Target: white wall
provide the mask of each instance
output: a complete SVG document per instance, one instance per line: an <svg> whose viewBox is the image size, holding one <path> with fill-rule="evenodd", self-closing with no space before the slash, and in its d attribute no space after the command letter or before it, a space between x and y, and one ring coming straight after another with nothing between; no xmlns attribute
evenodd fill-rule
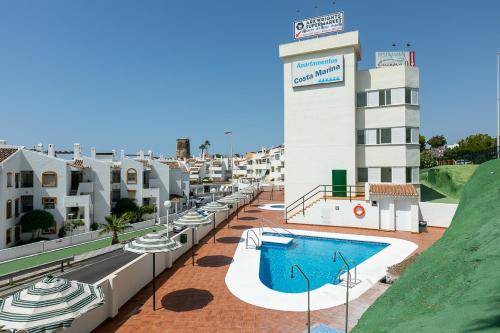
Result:
<svg viewBox="0 0 500 333"><path fill-rule="evenodd" d="M426 202L421 202L419 203L421 218L421 220L426 221L428 226L435 227L439 227L448 228L452 221L454 215L458 207L458 204L432 203Z"/></svg>

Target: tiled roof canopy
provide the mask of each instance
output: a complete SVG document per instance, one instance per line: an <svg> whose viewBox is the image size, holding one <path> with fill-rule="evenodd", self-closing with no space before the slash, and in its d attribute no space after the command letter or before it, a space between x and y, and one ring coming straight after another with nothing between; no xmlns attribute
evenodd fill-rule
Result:
<svg viewBox="0 0 500 333"><path fill-rule="evenodd" d="M68 164L73 167L80 169L86 168L85 164L84 166L84 161L81 159L77 159L69 163Z"/></svg>
<svg viewBox="0 0 500 333"><path fill-rule="evenodd" d="M376 195L399 196L403 196L407 197L418 196L415 186L411 184L369 184L370 188L369 190L370 194Z"/></svg>
<svg viewBox="0 0 500 333"><path fill-rule="evenodd" d="M18 149L16 148L0 148L0 163L7 159L9 157L16 152L17 152Z"/></svg>

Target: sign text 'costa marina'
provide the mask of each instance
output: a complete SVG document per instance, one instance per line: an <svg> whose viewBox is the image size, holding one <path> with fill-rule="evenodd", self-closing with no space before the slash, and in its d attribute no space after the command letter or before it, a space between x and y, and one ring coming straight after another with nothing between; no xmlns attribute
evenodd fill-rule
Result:
<svg viewBox="0 0 500 333"><path fill-rule="evenodd" d="M344 81L344 59L342 55L338 55L336 56L332 56L304 61L297 61L292 63L292 86L296 87L337 82Z"/></svg>
<svg viewBox="0 0 500 333"><path fill-rule="evenodd" d="M294 39L299 39L303 38L310 37L322 34L335 32L339 32L343 31L344 27L344 11L329 14L325 15L306 19L294 22Z"/></svg>

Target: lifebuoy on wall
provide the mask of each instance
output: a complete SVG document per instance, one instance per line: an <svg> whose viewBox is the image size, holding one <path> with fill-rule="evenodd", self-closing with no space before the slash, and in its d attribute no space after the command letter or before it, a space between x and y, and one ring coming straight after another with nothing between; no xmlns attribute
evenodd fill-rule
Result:
<svg viewBox="0 0 500 333"><path fill-rule="evenodd" d="M364 207L359 204L355 206L353 210L355 216L358 217L363 217L365 215L365 211Z"/></svg>

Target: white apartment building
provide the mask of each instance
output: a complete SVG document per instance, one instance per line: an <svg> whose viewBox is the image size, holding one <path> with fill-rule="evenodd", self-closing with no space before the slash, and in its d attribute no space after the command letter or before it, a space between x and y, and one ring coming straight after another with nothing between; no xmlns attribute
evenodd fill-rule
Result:
<svg viewBox="0 0 500 333"><path fill-rule="evenodd" d="M244 177L257 181L261 181L277 185L283 184L285 174L284 167L285 169L284 154L284 145L268 149L264 147L259 151L246 153L244 156L245 163L239 163L246 169L246 176Z"/></svg>
<svg viewBox="0 0 500 333"><path fill-rule="evenodd" d="M418 141L420 121L419 98L419 68L404 65L363 70L358 70L358 63L362 57L358 31L355 31L280 45L279 55L283 63L284 75L284 143L286 148L285 203L288 207L319 185L331 197L350 197L349 205L345 205L345 200L332 200L331 217L317 216L317 224L348 225L393 230L418 231L418 200L419 148ZM355 205L361 205L364 212L363 217L353 216L352 211ZM363 198L356 202L352 202L352 196ZM367 226L366 221L370 220L371 226Z"/></svg>
<svg viewBox="0 0 500 333"><path fill-rule="evenodd" d="M102 223L105 216L110 215L115 204L121 198L127 197L135 200L138 205L153 204L159 207L160 216L166 214L162 201L176 197L180 204L189 201L189 175L186 169L179 166L174 168L161 159L153 158L151 151L146 157L142 152L132 157L127 157L122 149L120 159L117 159L114 151L110 153L98 153L92 148L90 157L82 156L80 144L74 145L72 158L68 160L58 157L54 145L49 145L46 153L41 145L34 149L27 149L21 146L11 146L2 141L0 147L0 249L12 246L23 237L22 231L18 225L23 214L34 209L42 209L52 213L57 224L52 228L43 232L43 237L56 238L59 230L67 219L82 219L85 224L81 231L88 231L93 222Z"/></svg>

